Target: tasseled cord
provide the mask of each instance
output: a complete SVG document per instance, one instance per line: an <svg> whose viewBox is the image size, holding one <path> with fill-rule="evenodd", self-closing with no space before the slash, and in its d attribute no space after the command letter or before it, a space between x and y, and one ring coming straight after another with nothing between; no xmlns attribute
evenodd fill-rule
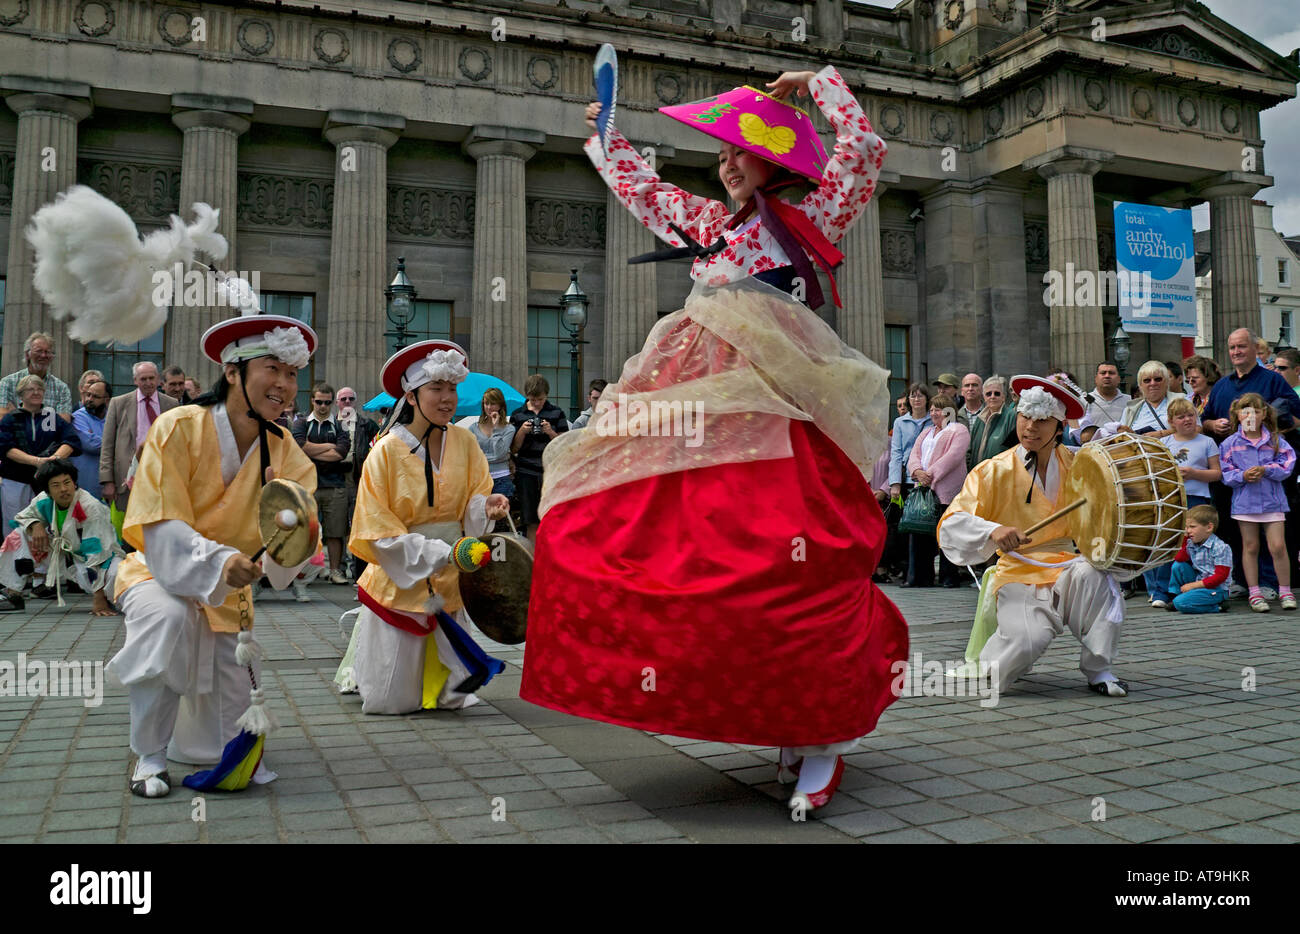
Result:
<svg viewBox="0 0 1300 934"><path fill-rule="evenodd" d="M262 689L256 686L253 674L253 663L263 656L263 649L254 638L251 630L245 629L238 633L235 655L238 664L247 668L254 685L250 692L250 705L236 722L236 727L255 735L266 736L279 725L264 703L264 695Z"/></svg>
<svg viewBox="0 0 1300 934"><path fill-rule="evenodd" d="M263 692L259 687L250 691L250 706L236 721L237 728L255 735L265 736L278 727L278 723L265 705Z"/></svg>

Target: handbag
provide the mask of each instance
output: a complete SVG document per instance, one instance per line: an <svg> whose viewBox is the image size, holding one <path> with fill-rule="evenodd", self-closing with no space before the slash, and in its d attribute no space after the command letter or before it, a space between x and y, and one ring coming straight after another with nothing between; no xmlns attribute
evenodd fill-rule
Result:
<svg viewBox="0 0 1300 934"><path fill-rule="evenodd" d="M901 518L898 525L898 531L902 533L925 534L934 534L939 520L939 504L936 494L928 487L917 487L908 496L904 504Z"/></svg>

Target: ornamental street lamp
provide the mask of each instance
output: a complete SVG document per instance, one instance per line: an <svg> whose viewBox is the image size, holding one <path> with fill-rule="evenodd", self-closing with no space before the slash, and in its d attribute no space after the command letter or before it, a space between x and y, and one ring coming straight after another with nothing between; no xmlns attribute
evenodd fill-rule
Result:
<svg viewBox="0 0 1300 934"><path fill-rule="evenodd" d="M1110 339L1112 356L1116 363L1120 375L1121 391L1125 383L1126 368L1131 359L1131 338L1120 324Z"/></svg>
<svg viewBox="0 0 1300 934"><path fill-rule="evenodd" d="M407 326L411 323L415 314L414 300L418 294L406 274L404 256L399 256L396 275L384 292L387 299L386 315L394 329L385 332L385 336L393 339L393 351L400 350L406 346L408 334Z"/></svg>
<svg viewBox="0 0 1300 934"><path fill-rule="evenodd" d="M571 422L582 411L579 363L579 346L590 342L578 339L587 321L588 297L578 284L576 268L571 268L571 280L569 286L559 299L563 325L570 335L571 375Z"/></svg>

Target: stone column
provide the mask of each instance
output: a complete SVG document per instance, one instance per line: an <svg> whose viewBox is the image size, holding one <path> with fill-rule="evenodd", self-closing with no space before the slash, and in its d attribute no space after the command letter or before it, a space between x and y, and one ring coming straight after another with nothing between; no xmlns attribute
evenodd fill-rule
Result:
<svg viewBox="0 0 1300 934"><path fill-rule="evenodd" d="M89 85L31 78L5 76L0 82L10 108L18 115L18 123L9 231L2 365L4 374L23 368L23 344L29 333L40 330L52 334L55 357L50 370L72 388L74 407L77 403L76 382L82 371L83 358L82 345L67 338L65 324L55 322L33 286L34 254L23 233L33 213L76 182L77 150L77 124L92 112Z"/></svg>
<svg viewBox="0 0 1300 934"><path fill-rule="evenodd" d="M1023 168L1038 171L1048 182L1050 272L1059 275L1062 288L1056 293L1051 309L1051 364L1076 374L1090 373L1107 354L1103 324L1103 296L1100 289L1093 177L1104 162L1113 158L1113 153L1070 146L1061 148L1027 161ZM1079 304L1077 286L1080 274L1093 277L1092 301Z"/></svg>
<svg viewBox="0 0 1300 934"><path fill-rule="evenodd" d="M986 182L974 191L975 253L975 284L980 324L978 364L974 371L986 378L994 374L1007 375L1033 371L1031 339L1036 323L1031 318L1030 297L1026 289L1026 272L1024 239L1023 190L1015 186ZM1032 303L1038 307L1036 294Z"/></svg>
<svg viewBox="0 0 1300 934"><path fill-rule="evenodd" d="M611 383L619 378L625 361L640 351L649 332L656 322L658 309L657 279L658 265L653 263L627 265L628 258L667 246L645 227L611 192L607 193L603 364L599 369ZM673 147L656 145L655 169L659 168L676 154Z"/></svg>
<svg viewBox="0 0 1300 934"><path fill-rule="evenodd" d="M389 356L383 333L387 328L385 288L390 278L387 263L387 152L405 128L405 118L379 113L337 110L329 112L324 131L325 138L337 148L332 220L329 293L323 325L319 319L316 325L323 349L323 366L318 352L316 375L335 386L346 385L356 388L364 399L379 390L378 366Z"/></svg>
<svg viewBox="0 0 1300 934"><path fill-rule="evenodd" d="M921 272L925 285L926 331L925 335L927 382L944 372L963 373L979 369L978 340L982 329L977 317L973 244L975 235L972 182L947 181L922 194L924 221L924 266Z"/></svg>
<svg viewBox="0 0 1300 934"><path fill-rule="evenodd" d="M877 182L875 191L862 216L837 245L844 255L844 261L836 276L843 306L838 312L838 328L841 339L879 365L884 367L886 354L884 314L884 293L879 203L888 187L884 180ZM897 181L897 174L881 173L890 176L889 181Z"/></svg>
<svg viewBox="0 0 1300 934"><path fill-rule="evenodd" d="M535 131L493 126L474 126L462 146L477 165L470 362L472 370L490 373L521 389L527 374L527 264L525 163L545 142L545 134Z"/></svg>
<svg viewBox="0 0 1300 934"><path fill-rule="evenodd" d="M220 211L218 230L229 243L229 252L220 262L203 253L195 258L220 270L246 272L238 265L236 249L238 137L248 130L253 109L252 101L211 97L206 95L177 94L172 96L173 122L183 133L183 147L179 215L188 222L193 222L192 205L197 202L208 203ZM178 365L205 387L215 378L217 368L202 353L199 340L208 327L233 314L229 306L173 307L167 333L166 363Z"/></svg>
<svg viewBox="0 0 1300 934"><path fill-rule="evenodd" d="M1271 177L1239 172L1230 172L1209 180L1196 188L1197 194L1209 201L1211 233L1211 288L1212 306L1210 342L1217 359L1226 359L1227 336L1233 330L1246 326L1258 334L1262 326L1252 199L1256 191L1274 184Z"/></svg>

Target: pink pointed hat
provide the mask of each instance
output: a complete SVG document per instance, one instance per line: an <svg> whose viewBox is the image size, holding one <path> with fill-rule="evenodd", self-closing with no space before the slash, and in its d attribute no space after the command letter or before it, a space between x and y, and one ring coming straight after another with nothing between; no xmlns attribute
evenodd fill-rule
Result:
<svg viewBox="0 0 1300 934"><path fill-rule="evenodd" d="M719 95L690 103L660 107L662 113L708 135L741 148L816 182L820 180L829 158L808 114L802 109L749 86L744 86Z"/></svg>

